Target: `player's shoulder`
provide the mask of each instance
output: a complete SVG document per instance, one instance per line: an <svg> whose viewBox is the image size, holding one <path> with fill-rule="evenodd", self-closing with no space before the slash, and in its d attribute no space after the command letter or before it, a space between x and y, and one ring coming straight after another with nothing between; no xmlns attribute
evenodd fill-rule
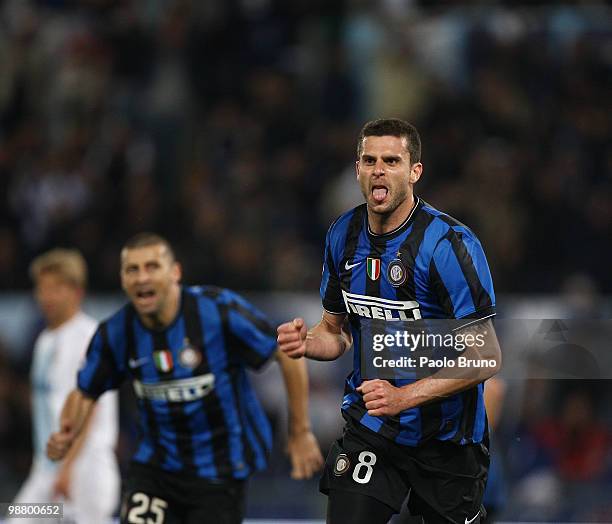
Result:
<svg viewBox="0 0 612 524"><path fill-rule="evenodd" d="M73 317L57 329L57 331L61 341L68 346L80 346L83 342L87 342L95 332L98 322L88 315L81 311L78 311Z"/></svg>
<svg viewBox="0 0 612 524"><path fill-rule="evenodd" d="M189 286L183 286L183 292L188 296L194 297L198 299L204 299L217 300L221 298L225 295L228 290L224 288L216 286L210 285L193 285Z"/></svg>
<svg viewBox="0 0 612 524"><path fill-rule="evenodd" d="M73 332L77 335L84 334L87 336L91 336L96 330L98 325L98 321L96 319L84 312L80 311L75 317L74 322L71 327Z"/></svg>
<svg viewBox="0 0 612 524"><path fill-rule="evenodd" d="M211 301L218 304L226 304L232 301L240 298L238 294L229 289L212 285L194 285L184 287L184 293L195 298L196 300L205 301Z"/></svg>
<svg viewBox="0 0 612 524"><path fill-rule="evenodd" d="M335 239L344 238L351 224L357 222L361 223L367 211L367 205L364 203L342 214L333 221L329 228L329 232L328 233L331 240Z"/></svg>
<svg viewBox="0 0 612 524"><path fill-rule="evenodd" d="M230 289L211 285L200 285L196 286L191 286L184 288L184 292L193 296L200 301L209 301L215 307L217 307L222 317L230 311L236 312L243 316L254 319L267 320L267 316L252 303L240 294Z"/></svg>
<svg viewBox="0 0 612 524"><path fill-rule="evenodd" d="M479 243L477 236L468 226L449 214L438 209L421 199L421 204L420 211L430 216L431 220L428 229L431 237L436 242L445 238L449 238L453 236L458 236L465 240L473 241Z"/></svg>
<svg viewBox="0 0 612 524"><path fill-rule="evenodd" d="M367 214L367 205L364 203L340 215L330 226L327 235L326 243L334 260L339 259L344 251L345 244L349 238L358 234L364 226L366 222L365 218Z"/></svg>
<svg viewBox="0 0 612 524"><path fill-rule="evenodd" d="M111 343L120 341L125 338L128 317L131 310L133 313L133 308L130 303L126 303L119 309L108 317L104 319L98 324L97 333L104 332Z"/></svg>

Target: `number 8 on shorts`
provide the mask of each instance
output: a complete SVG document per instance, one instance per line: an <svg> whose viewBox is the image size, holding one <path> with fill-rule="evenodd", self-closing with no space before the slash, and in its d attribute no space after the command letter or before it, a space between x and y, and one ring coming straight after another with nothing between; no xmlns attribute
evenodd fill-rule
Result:
<svg viewBox="0 0 612 524"><path fill-rule="evenodd" d="M367 484L370 480L373 473L373 467L376 463L377 459L376 455L372 452L368 451L364 451L359 454L357 463L353 471L352 477L354 481L360 484ZM366 472L363 472L364 468Z"/></svg>

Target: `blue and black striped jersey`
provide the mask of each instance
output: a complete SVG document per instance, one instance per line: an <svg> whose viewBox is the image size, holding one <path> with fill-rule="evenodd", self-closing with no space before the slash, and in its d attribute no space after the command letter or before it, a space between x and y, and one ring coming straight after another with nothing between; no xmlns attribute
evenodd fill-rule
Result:
<svg viewBox="0 0 612 524"><path fill-rule="evenodd" d="M369 228L366 203L340 216L331 226L326 239L323 274L320 291L324 310L336 314L348 314L355 348L361 348L361 331L368 318L391 322L424 319L466 319L466 324L495 315L495 298L491 276L481 244L469 228L416 197L416 204L404 223L392 232L376 236ZM487 429L482 384L441 401L404 411L395 417L375 417L368 415L361 396L356 390L362 381L360 352L354 349L354 369L347 378L342 408L345 414L357 420L370 429L400 444L415 446L431 437L463 444L482 441ZM409 378L392 381L397 387L410 383Z"/></svg>
<svg viewBox="0 0 612 524"><path fill-rule="evenodd" d="M137 396L140 419L141 437L133 460L169 471L210 479L243 478L265 467L271 446L272 437L270 425L249 383L245 367L260 368L276 351L276 333L262 314L242 298L229 290L207 287L183 287L181 293L180 311L172 324L162 331L148 330L141 322L132 305L128 304L100 325L90 344L84 366L78 374L78 388L95 399L108 389L117 388L124 379L131 379Z"/></svg>

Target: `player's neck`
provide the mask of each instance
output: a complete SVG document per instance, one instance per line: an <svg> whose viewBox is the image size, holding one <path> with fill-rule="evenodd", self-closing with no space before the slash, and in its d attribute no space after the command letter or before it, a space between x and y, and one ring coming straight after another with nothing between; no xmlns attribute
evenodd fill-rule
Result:
<svg viewBox="0 0 612 524"><path fill-rule="evenodd" d="M162 330L168 327L173 322L177 315L180 307L180 297L181 293L179 285L175 285L169 290L167 299L161 309L157 312L150 315L141 315L140 317L142 322L147 328L157 330Z"/></svg>
<svg viewBox="0 0 612 524"><path fill-rule="evenodd" d="M55 318L46 318L46 325L47 329L52 330L58 329L68 322L73 319L75 315L79 312L79 306L75 306L68 309L59 316Z"/></svg>
<svg viewBox="0 0 612 524"><path fill-rule="evenodd" d="M407 220L415 205L416 199L412 193L394 210L388 214L373 213L368 206L368 223L371 232L377 235L385 234L393 231L402 225Z"/></svg>

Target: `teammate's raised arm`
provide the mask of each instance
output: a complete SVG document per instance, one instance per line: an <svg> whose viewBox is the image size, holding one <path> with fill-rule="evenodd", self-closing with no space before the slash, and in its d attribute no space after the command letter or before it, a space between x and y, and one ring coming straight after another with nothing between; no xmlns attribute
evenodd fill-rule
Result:
<svg viewBox="0 0 612 524"><path fill-rule="evenodd" d="M64 458L79 435L92 411L95 404L95 400L85 395L80 390L73 390L67 398L62 409L60 420L60 431L51 434L47 443L47 456L52 460L60 460Z"/></svg>
<svg viewBox="0 0 612 524"><path fill-rule="evenodd" d="M345 314L334 314L324 311L320 322L308 331L303 318L297 318L292 321L282 324L277 328L279 349L293 359L305 357L315 360L327 361L339 358L352 344L352 335L347 326Z"/></svg>

